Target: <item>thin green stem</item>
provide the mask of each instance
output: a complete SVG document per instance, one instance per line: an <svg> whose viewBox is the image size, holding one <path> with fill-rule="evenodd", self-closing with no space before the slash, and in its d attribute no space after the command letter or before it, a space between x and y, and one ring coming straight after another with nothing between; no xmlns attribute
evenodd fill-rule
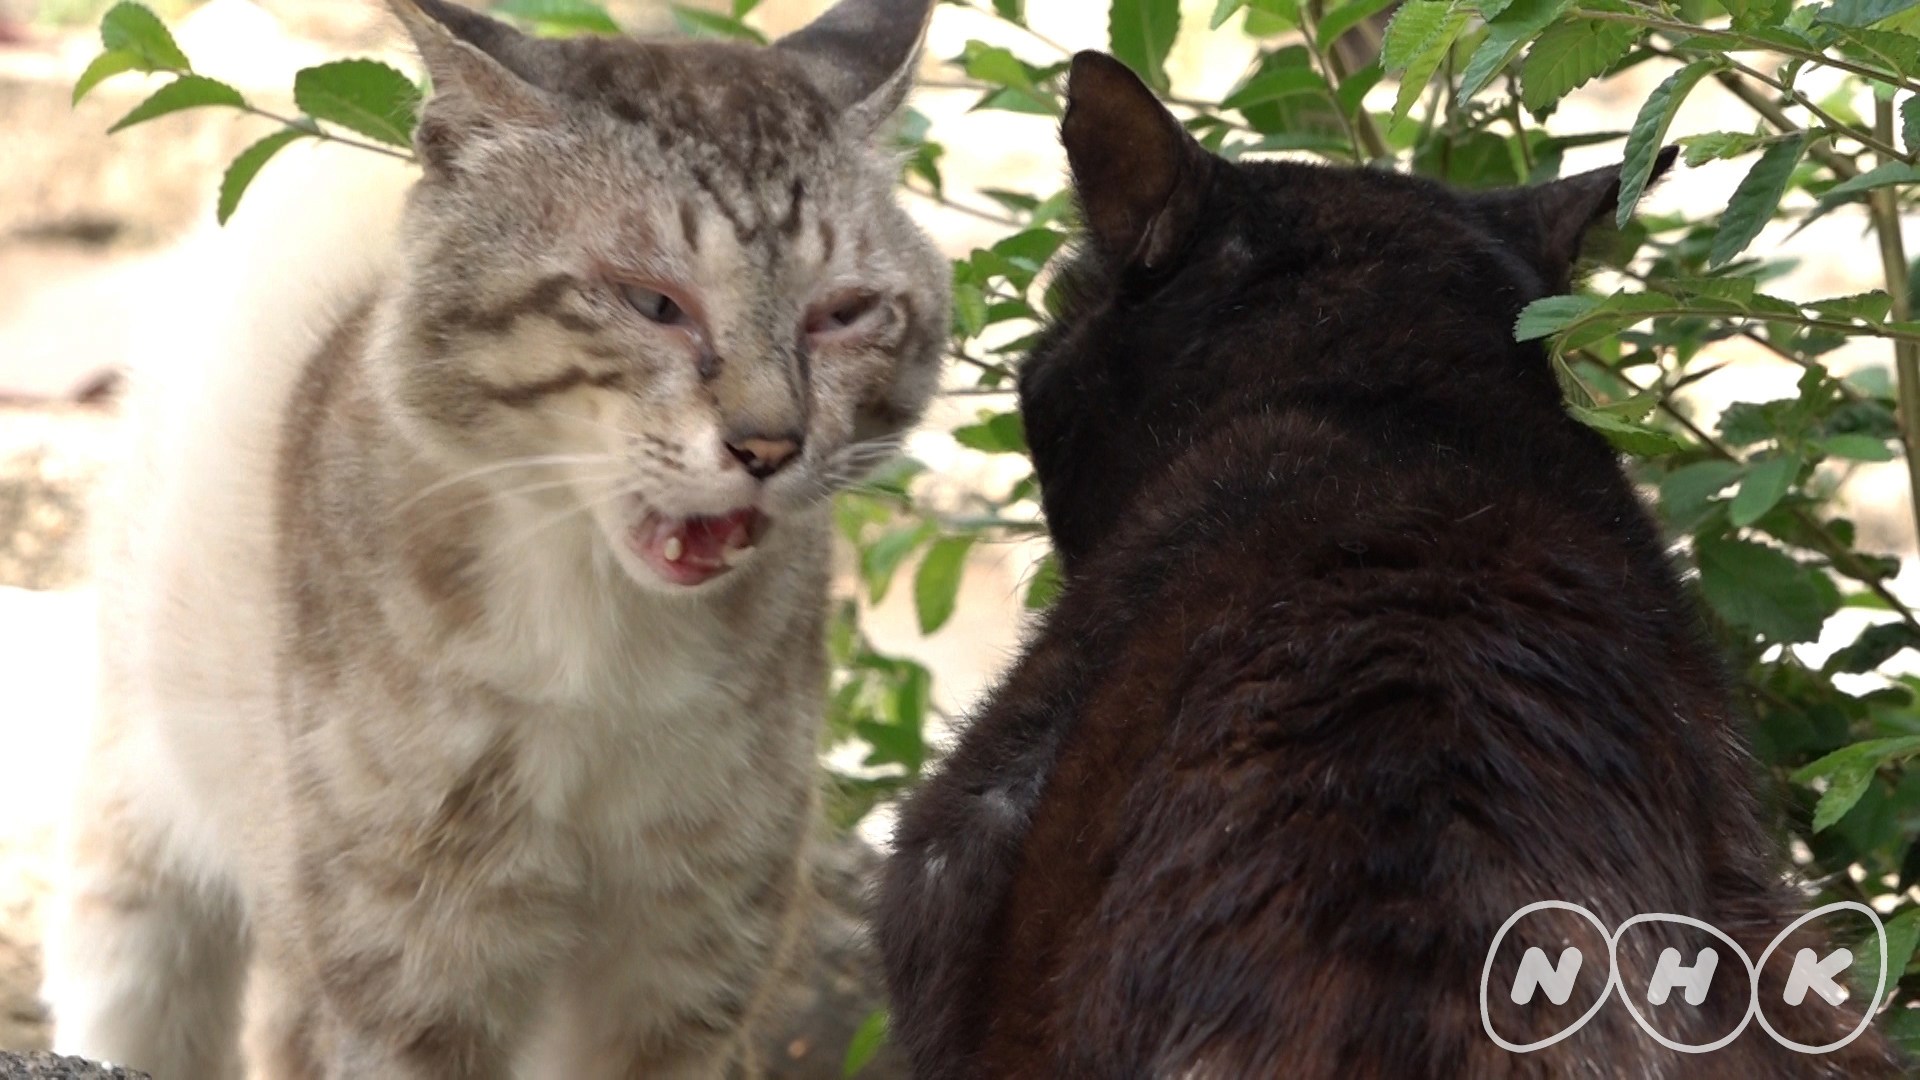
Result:
<svg viewBox="0 0 1920 1080"><path fill-rule="evenodd" d="M1715 73L1716 82L1782 133L1797 133L1804 130L1773 101L1747 84L1736 73L1724 71ZM1826 146L1816 144L1809 147L1808 154L1834 171L1842 180L1851 179L1859 175L1860 169L1844 155Z"/></svg>
<svg viewBox="0 0 1920 1080"><path fill-rule="evenodd" d="M983 372L1005 379L1012 379L1017 376L1013 370L1003 365L979 359L959 350L953 350L948 353L951 358L971 366Z"/></svg>
<svg viewBox="0 0 1920 1080"><path fill-rule="evenodd" d="M1731 43L1741 51L1769 52L1791 56L1867 77L1888 85L1920 93L1920 85L1893 73L1827 54L1818 50L1791 46L1778 41L1752 38L1735 31L1711 28L1669 19L1657 13L1645 14L1649 10L1640 6L1631 12L1575 7L1568 12L1573 16L1598 21L1622 23L1643 28Z"/></svg>
<svg viewBox="0 0 1920 1080"><path fill-rule="evenodd" d="M416 164L418 160L410 153L394 148L335 134L320 127L317 123L303 122L285 117L249 104L244 103L236 107L242 112L275 122L289 128L298 130L320 140L333 142Z"/></svg>
<svg viewBox="0 0 1920 1080"><path fill-rule="evenodd" d="M1323 0L1309 0L1308 11L1309 18L1302 21L1301 32L1327 86L1335 113L1359 160L1370 161L1391 157L1392 153L1363 103L1350 117L1339 96L1339 90L1350 74L1337 52L1318 39L1317 27L1324 14Z"/></svg>
<svg viewBox="0 0 1920 1080"><path fill-rule="evenodd" d="M1889 144L1863 130L1838 120L1793 87L1758 70L1729 57L1728 62L1735 70L1776 89L1789 99L1821 120L1832 132L1842 134L1867 147L1883 157L1911 163L1911 156L1903 154Z"/></svg>
<svg viewBox="0 0 1920 1080"><path fill-rule="evenodd" d="M1895 321L1908 321L1912 316L1909 265L1905 254L1900 210L1895 188L1885 187L1869 192L1868 211L1878 242L1887 289L1891 301L1890 314ZM1915 522L1916 536L1920 538L1920 465L1911 449L1920 442L1920 342L1899 341L1895 342L1896 390L1901 428L1909 450L1907 456L1911 509ZM1893 106L1890 100L1876 99L1876 125L1883 140L1893 138Z"/></svg>
<svg viewBox="0 0 1920 1080"><path fill-rule="evenodd" d="M955 201L940 193L903 183L903 188L910 193L948 209L987 222L1009 228L1021 228L1023 223L1011 217Z"/></svg>

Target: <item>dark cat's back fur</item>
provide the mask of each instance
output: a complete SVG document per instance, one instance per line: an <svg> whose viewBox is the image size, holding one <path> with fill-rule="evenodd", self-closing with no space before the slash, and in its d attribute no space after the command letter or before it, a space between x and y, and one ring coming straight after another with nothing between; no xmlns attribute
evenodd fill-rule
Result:
<svg viewBox="0 0 1920 1080"><path fill-rule="evenodd" d="M1022 408L1068 586L1020 664L903 815L879 908L897 1032L924 1077L1114 1077L1865 1076L1897 1073L1875 1032L1826 1057L1786 1051L1754 1024L1726 1047L1698 1057L1665 1049L1638 1029L1616 995L1577 1034L1524 1056L1502 1049L1481 1029L1481 969L1502 922L1537 899L1578 902L1611 929L1640 912L1684 913L1723 929L1754 960L1800 911L1756 810L1751 760L1715 656L1653 528L1605 441L1566 415L1544 351L1512 340L1513 318L1529 300L1564 289L1585 227L1614 208L1618 177L1593 174L1526 191L1470 196L1413 177L1287 164L1230 165L1205 154L1126 71L1102 56L1077 59L1065 135L1090 237L1064 279L1070 304L1022 369ZM1606 987L1606 940L1575 915L1546 911L1515 924L1491 968L1490 1020L1509 1042L1533 1042L1569 1026ZM1673 1040L1702 1044L1734 1030L1749 1003L1745 973L1731 955L1701 1005L1645 1003L1655 958L1672 945L1690 962L1711 938L1655 924L1622 937L1618 966L1641 1011ZM1787 962L1810 932L1777 949L1761 980L1765 1016L1782 1034L1813 1045L1841 1038L1858 1010L1780 1004ZM1588 959L1569 1002L1511 1003L1517 961L1529 945L1555 959L1571 944Z"/></svg>

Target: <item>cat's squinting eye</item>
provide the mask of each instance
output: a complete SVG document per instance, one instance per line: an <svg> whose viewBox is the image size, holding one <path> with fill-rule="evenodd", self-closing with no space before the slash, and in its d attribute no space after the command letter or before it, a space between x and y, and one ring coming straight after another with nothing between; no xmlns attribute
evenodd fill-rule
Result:
<svg viewBox="0 0 1920 1080"><path fill-rule="evenodd" d="M881 296L869 293L856 293L839 297L808 312L805 329L808 336L836 338L870 329L883 312L884 305Z"/></svg>
<svg viewBox="0 0 1920 1080"><path fill-rule="evenodd" d="M690 325L691 320L688 314L674 299L659 291L636 285L624 285L622 289L622 295L631 307L646 319L659 325L676 327Z"/></svg>

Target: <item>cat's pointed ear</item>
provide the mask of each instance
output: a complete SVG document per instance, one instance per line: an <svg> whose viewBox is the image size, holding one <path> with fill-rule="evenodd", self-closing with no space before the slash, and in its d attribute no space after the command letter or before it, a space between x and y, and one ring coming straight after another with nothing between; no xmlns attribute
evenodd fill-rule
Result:
<svg viewBox="0 0 1920 1080"><path fill-rule="evenodd" d="M842 0L809 25L778 41L774 47L800 59L813 83L841 110L848 126L865 134L872 134L897 110L912 86L920 46L935 5L934 0Z"/></svg>
<svg viewBox="0 0 1920 1080"><path fill-rule="evenodd" d="M1496 230L1529 257L1553 286L1567 287L1587 233L1595 226L1612 217L1618 209L1621 185L1621 167L1612 167L1587 172L1553 182L1497 193L1482 202ZM1677 146L1663 148L1655 159L1646 185L1649 189L1671 168L1677 156Z"/></svg>
<svg viewBox="0 0 1920 1080"><path fill-rule="evenodd" d="M440 0L386 0L418 48L432 82L433 92L423 107L415 138L416 149L427 169L450 175L458 171L458 157L473 143L508 125L539 127L555 124L562 118L552 99L515 70L531 63L532 42L516 30L483 14Z"/></svg>
<svg viewBox="0 0 1920 1080"><path fill-rule="evenodd" d="M1100 249L1112 259L1152 269L1164 265L1183 245L1197 218L1211 182L1215 159L1196 141L1132 71L1113 57L1089 50L1073 57L1062 137L1087 229Z"/></svg>

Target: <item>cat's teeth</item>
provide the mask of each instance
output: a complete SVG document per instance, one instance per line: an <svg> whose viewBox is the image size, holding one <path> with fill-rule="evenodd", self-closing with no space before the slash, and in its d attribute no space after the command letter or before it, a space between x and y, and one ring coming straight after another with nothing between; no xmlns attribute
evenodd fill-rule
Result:
<svg viewBox="0 0 1920 1080"><path fill-rule="evenodd" d="M667 539L663 547L663 554L668 562L679 562L685 554L685 546L681 538L675 536Z"/></svg>

